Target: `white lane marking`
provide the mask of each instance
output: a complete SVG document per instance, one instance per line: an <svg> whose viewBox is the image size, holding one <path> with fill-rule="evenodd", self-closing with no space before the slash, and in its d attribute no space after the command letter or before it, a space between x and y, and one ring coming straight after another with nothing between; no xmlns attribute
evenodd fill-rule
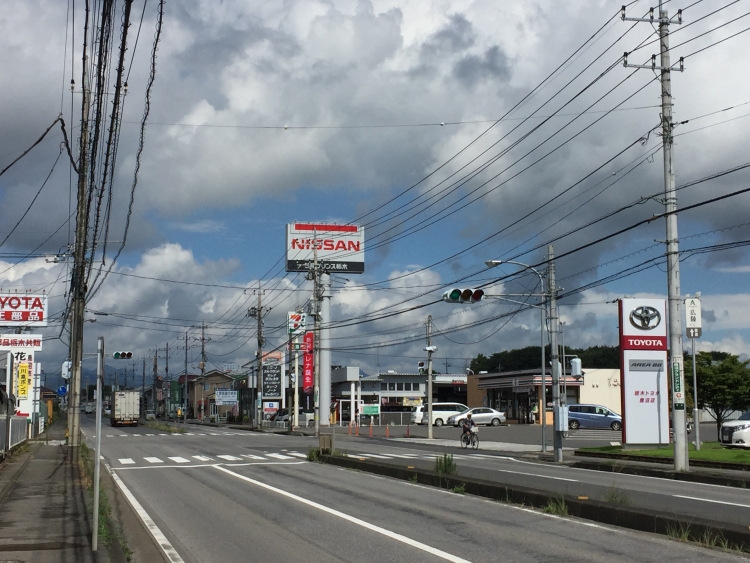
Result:
<svg viewBox="0 0 750 563"><path fill-rule="evenodd" d="M418 456L412 454L406 455L408 454L388 454L389 456L398 458L413 459L418 458Z"/></svg>
<svg viewBox="0 0 750 563"><path fill-rule="evenodd" d="M387 456L369 453L363 453L365 454L360 454L353 456L356 457L372 458L383 459L393 459L389 456Z"/></svg>
<svg viewBox="0 0 750 563"><path fill-rule="evenodd" d="M251 459L261 460L265 460L265 458L264 457L251 454L241 454L242 456L243 457Z"/></svg>
<svg viewBox="0 0 750 563"><path fill-rule="evenodd" d="M306 459L307 457L307 455L299 452L289 452L288 451L289 455L297 457Z"/></svg>
<svg viewBox="0 0 750 563"><path fill-rule="evenodd" d="M185 435L189 435L191 436L196 434L190 432L186 432Z"/></svg>
<svg viewBox="0 0 750 563"><path fill-rule="evenodd" d="M750 508L750 504L745 504L722 501L689 496L681 495L672 495L673 497L700 501L713 503L734 506L741 507Z"/></svg>
<svg viewBox="0 0 750 563"><path fill-rule="evenodd" d="M152 464L160 463L164 463L163 462L160 458L154 457L144 457L144 460Z"/></svg>
<svg viewBox="0 0 750 563"><path fill-rule="evenodd" d="M106 435L106 437L110 438L115 437L114 435Z"/></svg>
<svg viewBox="0 0 750 563"><path fill-rule="evenodd" d="M119 436L123 437L127 437L129 435L127 434L122 434Z"/></svg>
<svg viewBox="0 0 750 563"><path fill-rule="evenodd" d="M122 465L128 465L135 464L135 462L133 459L129 458L123 458L118 460Z"/></svg>
<svg viewBox="0 0 750 563"><path fill-rule="evenodd" d="M169 459L176 463L189 463L189 460L182 457L177 457L179 456L175 457L171 457L167 458Z"/></svg>
<svg viewBox="0 0 750 563"><path fill-rule="evenodd" d="M146 436L152 437L156 435L154 434L146 434Z"/></svg>
<svg viewBox="0 0 750 563"><path fill-rule="evenodd" d="M469 563L469 561L407 537L401 534L396 533L326 506L272 486L239 474L217 465L215 468L230 475L265 489L279 494L286 497L340 518L347 521L428 553L454 563Z"/></svg>
<svg viewBox="0 0 750 563"><path fill-rule="evenodd" d="M173 465L134 466L117 468L117 471L144 470L151 470L164 469L168 470L181 469L210 468L216 467L217 463L206 463L205 464ZM307 464L307 461L296 461L275 461L253 462L240 462L232 463L224 462L220 465L225 465L228 467L238 467L262 465L298 465ZM449 491L446 494L456 494Z"/></svg>
<svg viewBox="0 0 750 563"><path fill-rule="evenodd" d="M495 471L517 475L521 475L531 477L535 477L556 480L571 482L580 482L576 479L567 478L550 476L546 475L529 473L520 471L507 470L499 469L495 469Z"/></svg>
<svg viewBox="0 0 750 563"><path fill-rule="evenodd" d="M184 563L184 561L177 552L166 537L157 526L145 510L115 472L111 468L107 463L105 467L132 507L141 519L153 537L156 542L161 548L170 563Z"/></svg>
<svg viewBox="0 0 750 563"><path fill-rule="evenodd" d="M211 458L207 456L200 455L191 456L195 459L197 459L200 461L212 461L212 458Z"/></svg>
<svg viewBox="0 0 750 563"><path fill-rule="evenodd" d="M216 457L229 461L240 461L243 459L242 458L231 455L223 454L221 455L217 455Z"/></svg>
<svg viewBox="0 0 750 563"><path fill-rule="evenodd" d="M283 459L292 459L292 457L287 455L275 453L269 453L265 455L270 458Z"/></svg>
<svg viewBox="0 0 750 563"><path fill-rule="evenodd" d="M208 434L214 436L218 436L222 434L218 433L208 433Z"/></svg>

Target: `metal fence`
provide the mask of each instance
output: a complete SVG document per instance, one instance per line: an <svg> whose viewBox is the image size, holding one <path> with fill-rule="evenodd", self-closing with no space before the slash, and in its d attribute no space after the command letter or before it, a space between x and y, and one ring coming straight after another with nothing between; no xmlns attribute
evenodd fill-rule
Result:
<svg viewBox="0 0 750 563"><path fill-rule="evenodd" d="M27 439L28 426L27 417L16 417L14 416L10 418L10 449L22 443ZM3 416L0 420L0 444L2 445L1 450L6 452L6 447L5 443L6 437L6 418Z"/></svg>

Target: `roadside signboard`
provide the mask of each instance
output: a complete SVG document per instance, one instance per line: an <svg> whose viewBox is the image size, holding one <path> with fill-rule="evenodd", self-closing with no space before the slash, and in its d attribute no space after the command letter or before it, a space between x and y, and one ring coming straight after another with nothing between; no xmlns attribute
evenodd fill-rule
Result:
<svg viewBox="0 0 750 563"><path fill-rule="evenodd" d="M237 404L237 391L230 389L215 389L215 404L218 406L222 406L226 405L233 406Z"/></svg>
<svg viewBox="0 0 750 563"><path fill-rule="evenodd" d="M649 299L621 299L619 303L621 362L621 397L623 425L622 444L669 444L669 435L668 381L673 372L667 361L667 338L666 305L665 300ZM684 404L684 391L681 380L677 386L672 386L674 405Z"/></svg>
<svg viewBox="0 0 750 563"><path fill-rule="evenodd" d="M288 333L290 337L295 337L304 335L305 331L306 323L306 313L288 312Z"/></svg>
<svg viewBox="0 0 750 563"><path fill-rule="evenodd" d="M282 364L264 364L263 369L262 387L263 385L262 395L263 399L278 399L282 398Z"/></svg>
<svg viewBox="0 0 750 563"><path fill-rule="evenodd" d="M694 297L685 299L686 319L686 333L688 338L700 338L702 334L701 303L700 298Z"/></svg>
<svg viewBox="0 0 750 563"><path fill-rule="evenodd" d="M20 351L28 353L31 352L38 352L42 351L42 347L43 339L41 335L36 335L28 334L24 335L12 334L6 334L1 336L0 337L0 351L11 351L16 352Z"/></svg>
<svg viewBox="0 0 750 563"><path fill-rule="evenodd" d="M314 386L314 359L313 355L314 341L314 333L310 331L304 335L305 351L303 358L303 392L309 395L312 393Z"/></svg>
<svg viewBox="0 0 750 563"><path fill-rule="evenodd" d="M57 390L57 394L58 396L63 397L67 394L67 388L64 386L59 386Z"/></svg>
<svg viewBox="0 0 750 563"><path fill-rule="evenodd" d="M7 294L0 294L0 325L6 326L47 327L47 295Z"/></svg>
<svg viewBox="0 0 750 563"><path fill-rule="evenodd" d="M286 272L304 272L312 270L316 258L321 269L331 272L353 274L364 273L364 227L357 225L343 225L323 223L296 222L287 225L286 251Z"/></svg>

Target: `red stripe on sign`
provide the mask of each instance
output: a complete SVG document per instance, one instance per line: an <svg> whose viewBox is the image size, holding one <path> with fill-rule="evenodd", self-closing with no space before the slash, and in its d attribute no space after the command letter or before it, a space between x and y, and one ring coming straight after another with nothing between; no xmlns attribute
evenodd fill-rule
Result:
<svg viewBox="0 0 750 563"><path fill-rule="evenodd" d="M666 337L644 337L623 335L621 339L621 350L667 350L667 341Z"/></svg>
<svg viewBox="0 0 750 563"><path fill-rule="evenodd" d="M352 225L340 225L318 224L295 224L294 226L295 230L304 231L333 232L357 232L359 227Z"/></svg>

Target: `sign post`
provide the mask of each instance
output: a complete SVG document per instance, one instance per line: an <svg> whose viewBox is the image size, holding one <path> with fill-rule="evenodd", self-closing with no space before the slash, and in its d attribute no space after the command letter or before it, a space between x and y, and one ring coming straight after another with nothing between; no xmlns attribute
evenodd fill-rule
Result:
<svg viewBox="0 0 750 563"><path fill-rule="evenodd" d="M687 335L691 340L692 352L693 385L694 403L693 414L695 434L695 442L696 450L700 452L700 423L698 409L697 382L695 348L695 339L701 337L702 333L702 328L700 292L697 292L694 297L687 296L685 300L686 318L686 329Z"/></svg>

